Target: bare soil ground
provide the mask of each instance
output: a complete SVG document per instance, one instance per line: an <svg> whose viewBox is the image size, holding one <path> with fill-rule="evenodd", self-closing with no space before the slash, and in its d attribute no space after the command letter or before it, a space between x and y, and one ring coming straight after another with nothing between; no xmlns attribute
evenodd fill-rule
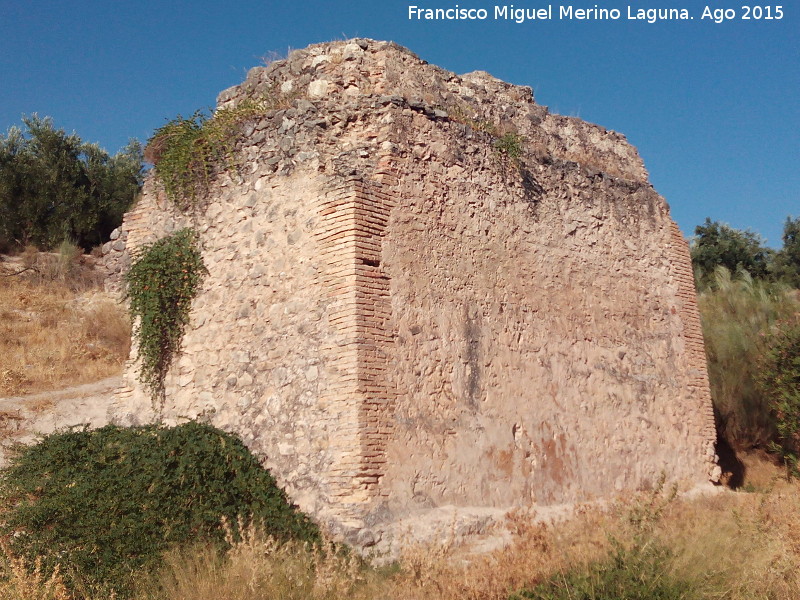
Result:
<svg viewBox="0 0 800 600"><path fill-rule="evenodd" d="M0 398L0 468L6 464L9 451L12 446L19 443L28 444L43 436L58 430L79 427L97 428L108 424L108 409L115 390L121 385L122 380L121 376L114 376L92 383L80 385L59 390L12 397Z"/></svg>

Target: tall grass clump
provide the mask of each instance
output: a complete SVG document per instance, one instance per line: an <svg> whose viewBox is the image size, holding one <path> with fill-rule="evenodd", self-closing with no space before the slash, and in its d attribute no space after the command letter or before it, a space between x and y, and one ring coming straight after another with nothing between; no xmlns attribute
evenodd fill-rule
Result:
<svg viewBox="0 0 800 600"><path fill-rule="evenodd" d="M745 272L739 272L734 275L724 267L718 267L708 288L700 294L698 299L708 360L709 376L713 403L718 422L718 433L736 450L758 447L767 448L776 435L776 426L769 401L757 381L761 358L768 349L770 329L780 320L786 318L798 309L798 303L784 286L754 279Z"/></svg>
<svg viewBox="0 0 800 600"><path fill-rule="evenodd" d="M33 564L28 564L23 560L10 553L6 544L2 544L0 556L0 600L72 600L67 588L65 585L57 567L45 575L40 558L35 559Z"/></svg>
<svg viewBox="0 0 800 600"><path fill-rule="evenodd" d="M127 428L109 426L93 431L72 431L51 434L34 446L20 448L0 479L0 497L3 509L2 531L13 555L30 564L38 564L46 577L60 567L66 584L73 590L103 590L123 595L132 593L134 572L140 575L159 567L163 553L174 546L206 542L217 549L226 547L226 539L236 541L241 535L239 523L250 522L278 539L312 541L318 538L316 526L290 503L271 475L236 437L203 424L189 423L173 428L154 426Z"/></svg>
<svg viewBox="0 0 800 600"><path fill-rule="evenodd" d="M694 583L676 573L674 567L675 554L668 544L661 540L658 531L667 509L676 499L676 489L665 490L663 476L653 491L638 498L629 505L620 505L616 509L620 516L618 532L608 531L610 552L602 558L586 563L572 565L568 570L560 569L536 585L510 596L510 600L688 600L701 597Z"/></svg>
<svg viewBox="0 0 800 600"><path fill-rule="evenodd" d="M773 447L782 457L787 467L790 476L800 476L800 310L786 320L777 323L768 337L769 346L768 350L760 362L760 372L759 383L766 396L776 423L777 439Z"/></svg>
<svg viewBox="0 0 800 600"><path fill-rule="evenodd" d="M230 549L223 555L210 546L196 546L166 554L163 570L143 588L156 591L156 597L165 600L273 600L370 600L376 598L369 580L375 575L354 552L346 552L331 542L311 545L296 541L279 540L251 527L246 530L239 541L231 543Z"/></svg>

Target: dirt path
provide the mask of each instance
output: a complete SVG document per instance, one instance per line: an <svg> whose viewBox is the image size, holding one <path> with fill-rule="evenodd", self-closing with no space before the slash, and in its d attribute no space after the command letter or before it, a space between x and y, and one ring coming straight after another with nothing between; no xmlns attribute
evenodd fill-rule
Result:
<svg viewBox="0 0 800 600"><path fill-rule="evenodd" d="M39 437L60 429L84 426L95 428L105 425L109 422L108 411L114 392L122 384L122 376L115 376L92 383L53 391L13 397L0 398L0 467L5 465L8 448L15 443L31 443Z"/></svg>

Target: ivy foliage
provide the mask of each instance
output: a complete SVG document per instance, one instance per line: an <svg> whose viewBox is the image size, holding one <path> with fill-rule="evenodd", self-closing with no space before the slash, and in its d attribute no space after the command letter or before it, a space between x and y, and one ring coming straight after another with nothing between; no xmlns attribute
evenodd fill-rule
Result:
<svg viewBox="0 0 800 600"><path fill-rule="evenodd" d="M173 357L179 350L183 334L188 323L191 303L200 288L203 277L207 274L198 245L197 235L194 230L186 228L143 248L135 255L130 269L126 275L127 291L140 360L139 378L149 389L154 399L163 397L165 377Z"/></svg>
<svg viewBox="0 0 800 600"><path fill-rule="evenodd" d="M203 129L208 117L199 110L191 118L176 117L157 130L148 142L145 157L154 163L154 168L165 188L167 195L177 203L187 202L196 196L199 186L206 183L210 175L211 151L208 141L203 135Z"/></svg>
<svg viewBox="0 0 800 600"><path fill-rule="evenodd" d="M154 164L155 171L162 183L169 198L182 208L190 207L207 192L209 184L218 170L227 169L235 172L239 167L236 152L236 145L240 138L243 124L286 102L288 99L270 94L260 99L244 99L234 107L220 108L212 116L203 111L197 111L189 118L177 117L155 131L145 150L145 158Z"/></svg>
<svg viewBox="0 0 800 600"><path fill-rule="evenodd" d="M113 589L123 596L130 592L132 572L157 567L164 552L175 545L207 542L224 548L227 541L240 539L239 523L251 522L278 539L319 540L318 528L288 500L269 472L265 470L238 438L207 425L192 422L172 428L152 425L133 428L107 426L97 430L61 432L49 435L34 446L21 446L0 477L0 497L5 509L2 531L13 553L33 562L38 556L49 573L59 563L70 587Z"/></svg>

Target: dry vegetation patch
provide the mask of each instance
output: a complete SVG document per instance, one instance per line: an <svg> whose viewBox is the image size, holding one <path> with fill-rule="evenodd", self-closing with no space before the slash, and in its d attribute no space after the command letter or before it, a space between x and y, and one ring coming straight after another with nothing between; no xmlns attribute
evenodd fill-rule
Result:
<svg viewBox="0 0 800 600"><path fill-rule="evenodd" d="M323 600L484 600L574 598L604 600L647 598L680 598L686 600L797 600L800 587L800 483L786 481L780 466L758 464L758 487L746 479L743 489L759 489L677 499L667 490L659 490L603 508L579 506L569 520L547 524L536 521L531 514L510 514L511 544L487 554L475 555L445 539L438 543L408 548L398 561L378 569L327 542L319 547L298 542L280 543L252 529L224 555L210 546L196 545L176 549L166 554L161 571L154 576L142 575L133 600L265 600L273 598ZM58 598L62 600L96 600L102 596L79 592L71 597L44 591L55 590L56 580L46 578L34 568L25 571L8 557L0 563L0 598ZM619 593L594 595L568 587L582 581L591 586L605 584L608 577ZM675 591L674 595L647 595L647 576ZM39 595L18 595L17 589L42 590Z"/></svg>
<svg viewBox="0 0 800 600"><path fill-rule="evenodd" d="M783 600L797 599L800 587L800 484L786 482L779 467L761 465L761 476L771 470L770 488L752 492L728 492L699 498L670 500L669 495L647 496L618 504L607 511L591 508L580 509L573 519L554 525L545 525L523 520L516 524L513 544L487 555L465 559L453 553L441 553L434 547L403 558L401 572L391 583L395 594L405 590L403 598L507 600L515 591L532 588L547 581L575 582L575 573L591 576L603 564L617 569L630 571L635 577L641 574L640 560L644 557L659 578L672 581L684 598L742 600L756 598ZM610 598L638 598L634 590L628 590L629 595ZM559 597L531 594L530 598ZM568 591L563 597L572 597Z"/></svg>
<svg viewBox="0 0 800 600"><path fill-rule="evenodd" d="M62 255L28 253L16 261L6 260L0 264L0 396L20 395L91 382L120 373L129 351L130 339L130 323L125 308L103 292L91 266L79 263L80 257L73 257L65 267Z"/></svg>
<svg viewBox="0 0 800 600"><path fill-rule="evenodd" d="M0 574L2 578L0 582L0 600L72 600L64 584L58 569L51 573L45 574L42 569L41 562L37 560L33 565L28 565L21 559L14 557L8 550L7 545L1 544L2 554L0 554Z"/></svg>
<svg viewBox="0 0 800 600"><path fill-rule="evenodd" d="M399 561L387 568L375 569L346 558L297 544L281 546L253 535L222 557L203 548L169 556L157 585L150 584L148 593L138 598L169 600L224 598L258 600L270 598L336 600L382 599L435 600L505 600L509 598L557 598L562 596L517 595L549 581L573 582L576 574L608 573L608 566L625 571L635 581L639 577L643 555L658 579L671 582L680 598L744 600L757 599L796 600L800 583L800 485L781 480L779 467L764 467L773 473L771 489L755 492L729 492L692 499L673 499L664 491L613 505L610 509L579 508L573 518L556 524L541 524L523 514L511 515L512 544L488 554L475 556L443 539L442 543L408 548ZM628 589L629 595L602 596L603 600L644 597ZM593 598L572 590L562 597ZM598 571L597 565L606 565L606 571Z"/></svg>

